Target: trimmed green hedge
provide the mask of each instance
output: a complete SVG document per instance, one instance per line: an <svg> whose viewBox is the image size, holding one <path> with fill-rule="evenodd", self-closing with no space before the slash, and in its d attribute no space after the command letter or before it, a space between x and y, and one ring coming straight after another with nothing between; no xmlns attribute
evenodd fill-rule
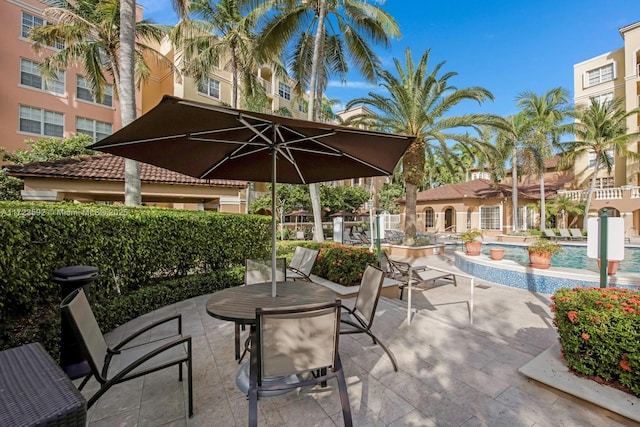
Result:
<svg viewBox="0 0 640 427"><path fill-rule="evenodd" d="M217 290L239 285L243 280L243 270L239 267L228 270L209 274L203 274L168 280L159 281L151 286L141 288L127 295L120 296L96 303L91 295L90 302L99 325L105 333L135 318L167 305L197 296L211 293ZM60 333L60 312L59 303L51 303L34 308L34 313L9 320L0 331L0 350L36 341L42 343L50 354L55 358L59 357Z"/></svg>
<svg viewBox="0 0 640 427"><path fill-rule="evenodd" d="M570 369L576 372L606 381L618 382L626 387L636 396L640 396L640 291L635 291L616 288L563 288L558 290L552 298L554 302L551 310L555 312L554 323L558 330L563 355Z"/></svg>
<svg viewBox="0 0 640 427"><path fill-rule="evenodd" d="M244 258L258 258L268 256L270 240L270 218L257 215L241 215L140 207L136 208L93 205L89 204L0 202L0 301L0 311L9 318L33 312L40 307L53 303L60 303L59 286L50 280L53 271L66 265L91 265L99 268L101 278L92 285L92 298L98 302L110 299L118 289L121 295L125 295L156 282L160 278L176 278L198 273L209 273L244 264Z"/></svg>

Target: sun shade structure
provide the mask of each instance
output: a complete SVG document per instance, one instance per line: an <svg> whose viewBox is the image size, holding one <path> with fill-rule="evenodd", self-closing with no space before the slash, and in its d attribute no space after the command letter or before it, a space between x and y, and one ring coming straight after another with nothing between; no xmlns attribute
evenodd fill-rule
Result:
<svg viewBox="0 0 640 427"><path fill-rule="evenodd" d="M166 95L157 106L130 124L89 148L150 164L202 179L238 179L261 182L303 184L362 177L390 175L399 160L413 140L411 136L384 133L233 109L196 102ZM275 213L272 217L272 255L275 259ZM275 201L275 185L272 185L272 200ZM274 273L273 289L276 293Z"/></svg>

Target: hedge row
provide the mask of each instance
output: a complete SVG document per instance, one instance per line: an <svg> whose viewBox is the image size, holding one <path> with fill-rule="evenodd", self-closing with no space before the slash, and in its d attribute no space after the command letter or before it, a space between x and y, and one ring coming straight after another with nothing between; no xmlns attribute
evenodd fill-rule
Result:
<svg viewBox="0 0 640 427"><path fill-rule="evenodd" d="M245 258L265 257L269 253L270 235L270 221L268 217L253 215L240 215L153 208L138 208L103 206L89 204L0 202L0 290L0 311L9 318L33 312L52 303L60 303L59 286L51 281L52 272L66 265L91 265L99 268L101 279L92 285L93 299L98 302L108 300L118 291L123 296L153 283L160 278L176 278L198 273L210 273L243 264Z"/></svg>
<svg viewBox="0 0 640 427"><path fill-rule="evenodd" d="M90 302L98 323L105 333L135 318L167 305L200 295L208 294L220 289L239 285L243 279L243 272L242 268L237 267L229 270L208 274L194 275L177 279L159 281L151 286L144 287L125 295L100 302L95 302L91 294ZM60 335L60 312L59 303L50 303L36 308L32 315L26 315L8 321L0 331L0 350L13 347L32 342L41 342L51 355L57 359L59 355Z"/></svg>

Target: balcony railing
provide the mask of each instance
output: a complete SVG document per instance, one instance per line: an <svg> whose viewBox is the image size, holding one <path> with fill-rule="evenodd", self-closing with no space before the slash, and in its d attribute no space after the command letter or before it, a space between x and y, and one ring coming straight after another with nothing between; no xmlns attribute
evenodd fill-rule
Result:
<svg viewBox="0 0 640 427"><path fill-rule="evenodd" d="M593 193L593 200L617 200L625 198L624 191L630 191L629 197L632 199L640 198L640 187L622 186L624 187L600 189L595 189ZM585 201L588 191L589 190L573 190L569 191L563 190L558 191L558 195L563 195L568 197L574 201Z"/></svg>
<svg viewBox="0 0 640 427"><path fill-rule="evenodd" d="M260 84L265 90L268 95L273 95L272 90L272 86L271 82L265 79L261 78L259 78L259 82Z"/></svg>

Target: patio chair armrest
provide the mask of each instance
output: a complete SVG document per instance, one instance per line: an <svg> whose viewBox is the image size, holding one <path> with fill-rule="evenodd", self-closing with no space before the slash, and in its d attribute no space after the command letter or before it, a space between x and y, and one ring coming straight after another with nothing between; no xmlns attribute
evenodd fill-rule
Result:
<svg viewBox="0 0 640 427"><path fill-rule="evenodd" d="M109 381L116 384L128 374L147 361L173 347L187 343L188 348L187 351L187 359L191 361L192 340L191 336L187 335L174 340L159 347L153 350L132 362L120 371L112 378Z"/></svg>
<svg viewBox="0 0 640 427"><path fill-rule="evenodd" d="M159 320L148 325L141 329L136 331L132 334L126 337L119 343L114 347L113 346L113 351L117 351L125 345L141 335L146 332L156 327L174 320L178 320L178 329L177 334L182 335L182 318L181 314L178 314Z"/></svg>

